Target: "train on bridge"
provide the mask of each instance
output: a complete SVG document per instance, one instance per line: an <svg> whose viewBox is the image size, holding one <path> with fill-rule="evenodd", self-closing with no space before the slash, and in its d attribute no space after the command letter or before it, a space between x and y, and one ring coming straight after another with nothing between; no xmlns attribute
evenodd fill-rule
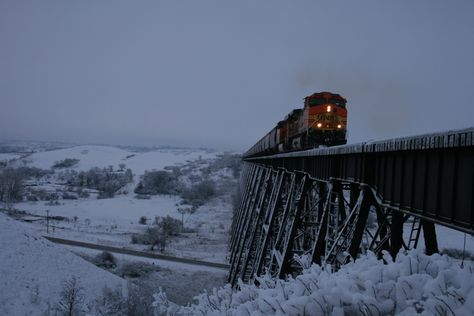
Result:
<svg viewBox="0 0 474 316"><path fill-rule="evenodd" d="M347 143L347 116L346 99L338 94L327 92L318 92L304 98L304 107L301 109L294 109L281 121L244 154L244 158L254 157L304 149L315 148L322 146L329 147L329 146L342 145Z"/></svg>

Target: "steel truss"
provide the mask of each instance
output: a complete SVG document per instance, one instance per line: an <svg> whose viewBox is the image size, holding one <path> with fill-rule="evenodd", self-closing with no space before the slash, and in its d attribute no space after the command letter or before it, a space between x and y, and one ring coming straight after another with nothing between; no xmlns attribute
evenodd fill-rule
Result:
<svg viewBox="0 0 474 316"><path fill-rule="evenodd" d="M245 163L241 181L241 205L234 218L230 243L230 269L228 281L235 286L239 278L246 282L256 282L256 277L265 273L281 278L287 275L297 274L303 269L304 262L313 262L326 265L330 264L336 269L351 260L355 260L361 253L371 251L381 257L384 250L389 252L393 257L402 249L416 248L421 231L424 231L425 246L426 252L430 254L438 251L434 224L421 218L401 212L383 203L373 188L357 181L331 178L327 181L313 178L307 173L251 163ZM403 234L404 227L412 227L409 234Z"/></svg>

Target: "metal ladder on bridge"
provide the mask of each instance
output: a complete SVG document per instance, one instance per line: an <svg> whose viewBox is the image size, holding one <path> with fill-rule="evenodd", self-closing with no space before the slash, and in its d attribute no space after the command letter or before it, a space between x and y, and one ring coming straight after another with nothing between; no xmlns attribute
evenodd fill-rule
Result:
<svg viewBox="0 0 474 316"><path fill-rule="evenodd" d="M327 222L326 243L326 254L331 249L336 241L338 233L339 227L339 221L338 204L337 200L338 196L337 192L331 191L328 200L328 208L329 206Z"/></svg>
<svg viewBox="0 0 474 316"><path fill-rule="evenodd" d="M417 217L413 217L413 220L409 239L407 247L409 248L407 249L415 249L417 246L419 238L421 231L421 218Z"/></svg>

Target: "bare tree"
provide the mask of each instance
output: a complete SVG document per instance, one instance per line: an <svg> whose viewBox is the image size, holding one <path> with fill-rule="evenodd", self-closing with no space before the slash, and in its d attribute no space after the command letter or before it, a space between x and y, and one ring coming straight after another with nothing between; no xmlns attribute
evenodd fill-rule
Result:
<svg viewBox="0 0 474 316"><path fill-rule="evenodd" d="M189 216L195 213L198 207L196 206L186 206L184 207L178 208L177 211L182 215L181 224L182 227L180 228L184 229L184 215L187 214L189 219Z"/></svg>
<svg viewBox="0 0 474 316"><path fill-rule="evenodd" d="M60 299L58 303L57 310L61 315L70 316L74 316L83 314L82 307L84 300L83 290L75 276L72 277L72 278L64 282L63 288L60 294Z"/></svg>
<svg viewBox="0 0 474 316"><path fill-rule="evenodd" d="M95 312L97 315L106 316L125 315L126 303L126 299L127 298L123 297L121 288L111 289L107 287L104 287L101 296L95 300Z"/></svg>
<svg viewBox="0 0 474 316"><path fill-rule="evenodd" d="M22 198L23 189L24 185L24 176L19 170L15 169L6 169L0 172L0 201L6 202L8 204L13 202L20 201Z"/></svg>
<svg viewBox="0 0 474 316"><path fill-rule="evenodd" d="M150 227L146 229L144 236L146 242L151 245L151 250L153 251L155 246L160 246L160 251L164 252L166 245L166 241L167 237L159 227Z"/></svg>

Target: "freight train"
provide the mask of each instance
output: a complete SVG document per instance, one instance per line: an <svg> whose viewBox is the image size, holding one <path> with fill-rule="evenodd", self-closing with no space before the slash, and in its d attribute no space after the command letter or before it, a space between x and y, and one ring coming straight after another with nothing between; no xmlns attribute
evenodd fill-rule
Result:
<svg viewBox="0 0 474 316"><path fill-rule="evenodd" d="M294 109L281 121L244 154L244 158L248 158L284 152L315 148L322 146L326 147L347 144L347 116L346 99L338 94L327 92L321 92L310 95L304 98L304 107L301 109Z"/></svg>

